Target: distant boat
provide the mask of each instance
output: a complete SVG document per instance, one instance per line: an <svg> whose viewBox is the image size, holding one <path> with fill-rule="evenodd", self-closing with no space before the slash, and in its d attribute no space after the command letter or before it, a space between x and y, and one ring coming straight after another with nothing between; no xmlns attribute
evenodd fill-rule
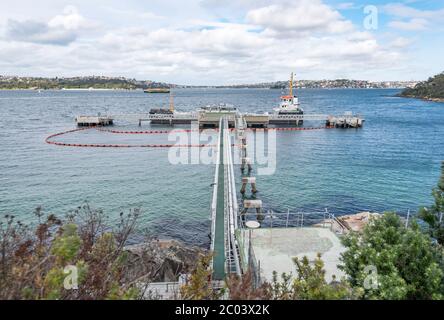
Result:
<svg viewBox="0 0 444 320"><path fill-rule="evenodd" d="M281 102L279 106L280 107L274 108L275 113L279 115L301 115L305 112L304 111L300 106L300 104L297 96L293 94L293 73L291 73L291 76L289 84L289 93L290 94L281 96Z"/></svg>
<svg viewBox="0 0 444 320"><path fill-rule="evenodd" d="M148 93L170 93L170 89L168 88L148 88L143 90L145 91L143 92Z"/></svg>

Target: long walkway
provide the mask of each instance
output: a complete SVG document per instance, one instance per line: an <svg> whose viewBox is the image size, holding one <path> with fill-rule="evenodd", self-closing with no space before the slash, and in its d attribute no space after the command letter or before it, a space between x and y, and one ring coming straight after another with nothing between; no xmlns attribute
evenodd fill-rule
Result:
<svg viewBox="0 0 444 320"><path fill-rule="evenodd" d="M224 133L224 129L222 125L219 133L218 152L218 158L215 181L217 190L213 197L217 197L214 202L216 206L215 209L215 213L213 217L215 220L214 224L213 237L213 279L216 280L225 280L225 226L224 207L225 203L224 198L225 183L224 178L225 174L224 165L224 141L223 137Z"/></svg>
<svg viewBox="0 0 444 320"><path fill-rule="evenodd" d="M217 147L217 161L214 180L212 210L212 244L211 248L213 252L213 280L219 281L225 279L226 274L231 273L242 276L238 245L236 237L237 220L239 215L237 200L233 164L233 153L231 137L231 132L228 126L228 118L222 117L219 124L220 129Z"/></svg>

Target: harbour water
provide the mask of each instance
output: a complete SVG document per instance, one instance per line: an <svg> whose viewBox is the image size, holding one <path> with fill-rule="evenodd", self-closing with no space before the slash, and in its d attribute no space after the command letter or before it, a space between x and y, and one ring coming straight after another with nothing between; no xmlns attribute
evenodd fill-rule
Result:
<svg viewBox="0 0 444 320"><path fill-rule="evenodd" d="M214 165L172 165L168 160L168 149L126 148L108 149L58 147L44 143L46 135L75 128L74 117L79 114L147 112L151 107L168 107L168 95L150 95L137 91L0 91L0 215L13 214L23 221L32 221L35 207L40 206L47 212L64 215L87 201L93 207L103 209L112 219L132 208L142 208L139 227L161 237L176 238L195 244L208 243L209 213ZM274 175L258 177L259 197L263 200L265 208L277 211L310 211L327 209L337 214L353 213L364 210L380 211L391 210L406 214L407 210L416 211L420 205L428 205L432 201L431 190L436 184L439 174L440 163L444 158L444 104L393 97L399 90L361 90L353 89L321 90L297 90L306 113L341 114L346 111L362 114L367 121L362 129L277 132L277 168ZM271 111L279 102L280 90L242 89L179 89L174 91L175 109L187 111L209 104L228 103L238 107L243 112ZM105 134L92 130L66 139L100 142L111 138ZM111 137L119 143L133 143L142 139L148 144L161 138L152 136L136 137L128 135ZM118 128L137 129L137 123L117 123Z"/></svg>

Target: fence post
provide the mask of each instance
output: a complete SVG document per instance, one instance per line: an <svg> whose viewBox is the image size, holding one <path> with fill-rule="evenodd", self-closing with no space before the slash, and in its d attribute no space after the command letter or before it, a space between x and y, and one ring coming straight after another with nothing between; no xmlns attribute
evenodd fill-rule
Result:
<svg viewBox="0 0 444 320"><path fill-rule="evenodd" d="M302 212L301 220L301 224L300 227L302 228L303 227L304 217L304 213Z"/></svg>
<svg viewBox="0 0 444 320"><path fill-rule="evenodd" d="M271 228L273 228L273 212L271 209L269 212L271 220Z"/></svg>
<svg viewBox="0 0 444 320"><path fill-rule="evenodd" d="M249 229L249 233L248 248L248 267L250 270L251 266L251 245L252 231L253 230Z"/></svg>
<svg viewBox="0 0 444 320"><path fill-rule="evenodd" d="M325 228L326 223L326 219L328 216L328 210L329 209L325 208L324 215L323 224L323 228Z"/></svg>
<svg viewBox="0 0 444 320"><path fill-rule="evenodd" d="M260 260L258 260L258 267L256 281L257 282L256 287L259 287L261 283L261 267Z"/></svg>

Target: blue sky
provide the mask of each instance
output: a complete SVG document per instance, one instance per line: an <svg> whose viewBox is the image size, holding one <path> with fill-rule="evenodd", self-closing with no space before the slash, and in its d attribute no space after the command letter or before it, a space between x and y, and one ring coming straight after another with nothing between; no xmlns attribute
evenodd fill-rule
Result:
<svg viewBox="0 0 444 320"><path fill-rule="evenodd" d="M118 76L186 84L225 84L285 80L291 71L296 72L299 78L312 79L350 78L372 80L422 80L444 70L444 0L396 0L392 1L332 0L194 0L187 1L95 0L41 0L37 3L30 0L0 0L0 75L57 76L99 75Z"/></svg>

